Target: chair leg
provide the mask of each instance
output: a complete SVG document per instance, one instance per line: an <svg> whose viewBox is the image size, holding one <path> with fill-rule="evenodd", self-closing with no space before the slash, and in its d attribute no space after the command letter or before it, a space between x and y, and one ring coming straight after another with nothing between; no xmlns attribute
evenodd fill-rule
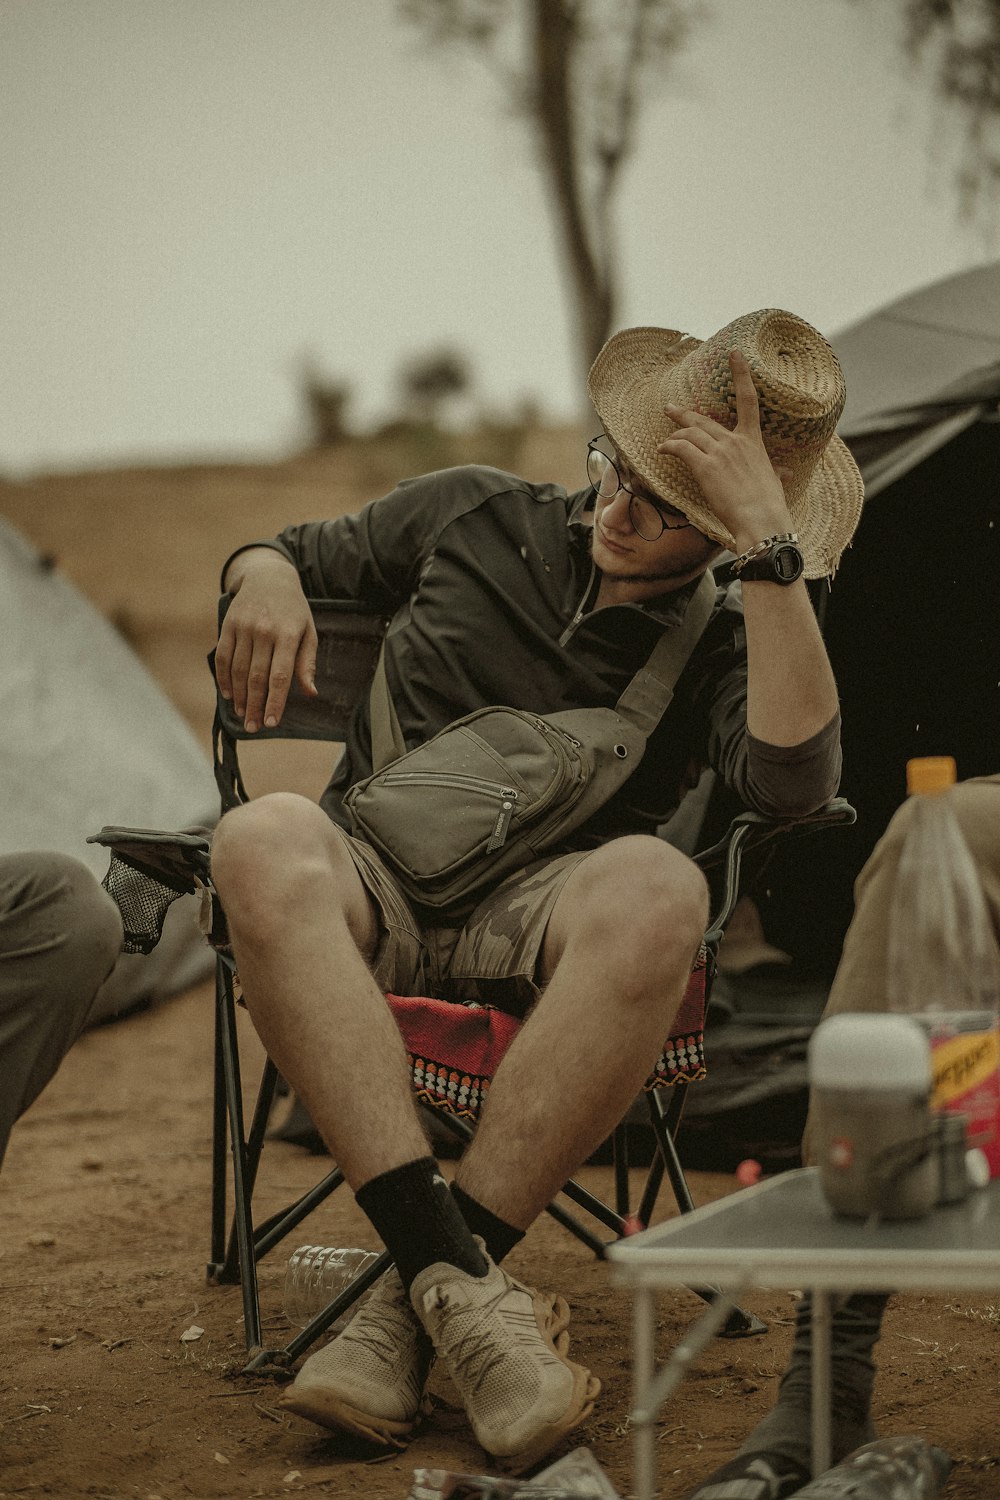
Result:
<svg viewBox="0 0 1000 1500"><path fill-rule="evenodd" d="M693 1211L694 1205L676 1147L675 1136L679 1125L688 1085L683 1079L673 1085L669 1104L665 1106L660 1096L662 1091L657 1089L650 1090L646 1097L650 1123L657 1143L659 1167L655 1184L653 1173L648 1181L639 1215L644 1226L650 1222L660 1183L665 1172L669 1179L679 1211L685 1213Z"/></svg>
<svg viewBox="0 0 1000 1500"><path fill-rule="evenodd" d="M621 1122L614 1130L612 1138L613 1165L615 1189L615 1205L618 1215L623 1219L628 1219L630 1215L629 1150L628 1141L628 1128L626 1122Z"/></svg>
<svg viewBox="0 0 1000 1500"><path fill-rule="evenodd" d="M682 1081L673 1086L669 1105L663 1105L659 1090L652 1090L646 1095L650 1120L659 1148L649 1175L638 1216L644 1225L649 1223L664 1172L669 1178L678 1208L683 1215L695 1208L676 1147L675 1134L679 1125L688 1084ZM734 1305L719 1331L718 1336L732 1338L759 1334L767 1331L768 1325L755 1315ZM723 1294L718 1287L688 1288L706 1302L712 1303Z"/></svg>
<svg viewBox="0 0 1000 1500"><path fill-rule="evenodd" d="M234 1213L233 1227L237 1246L243 1306L245 1342L249 1350L256 1352L262 1347L259 1299L253 1247L250 1192L248 1188L248 1177L235 1013L235 1001L231 972L220 962L217 968L216 997L233 1173Z"/></svg>
<svg viewBox="0 0 1000 1500"><path fill-rule="evenodd" d="M222 1003L219 994L219 977L217 973L216 980L213 1103L211 1190L211 1243L210 1260L206 1269L209 1280L217 1281L225 1255L227 1204L226 1198L227 1180L227 1139L228 1123L223 1052Z"/></svg>

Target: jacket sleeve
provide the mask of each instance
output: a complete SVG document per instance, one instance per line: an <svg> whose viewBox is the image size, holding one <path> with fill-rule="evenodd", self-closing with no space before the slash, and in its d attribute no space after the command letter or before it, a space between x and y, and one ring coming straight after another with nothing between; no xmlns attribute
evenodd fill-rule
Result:
<svg viewBox="0 0 1000 1500"><path fill-rule="evenodd" d="M780 747L755 738L747 728L747 669L745 632L740 609L728 598L724 610L730 633L728 649L713 650L700 694L700 708L707 718L709 763L745 806L771 817L790 817L807 815L836 795L839 787L842 766L839 710L819 732L800 744Z"/></svg>
<svg viewBox="0 0 1000 1500"><path fill-rule="evenodd" d="M486 476L476 470L453 468L402 481L390 493L365 505L360 511L332 519L289 526L274 539L248 545L271 545L294 564L308 598L350 600L374 609L391 610L409 598L444 526L464 509L479 501ZM223 567L223 577L230 561L238 554L234 552Z"/></svg>

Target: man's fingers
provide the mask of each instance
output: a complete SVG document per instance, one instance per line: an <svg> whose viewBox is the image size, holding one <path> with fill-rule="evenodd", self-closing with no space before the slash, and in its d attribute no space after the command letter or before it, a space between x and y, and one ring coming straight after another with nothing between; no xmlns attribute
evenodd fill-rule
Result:
<svg viewBox="0 0 1000 1500"><path fill-rule="evenodd" d="M315 680L318 639L314 623L311 618L309 625L301 640L296 657L294 671L302 691L309 697L316 697L317 691Z"/></svg>
<svg viewBox="0 0 1000 1500"><path fill-rule="evenodd" d="M271 658L268 677L266 699L263 712L263 723L265 728L277 728L285 709L295 667L295 644L280 640L274 648Z"/></svg>
<svg viewBox="0 0 1000 1500"><path fill-rule="evenodd" d="M741 428L754 427L759 431L760 427L759 414L759 403L749 364L740 350L735 349L730 352L729 361L733 377L737 411L737 426Z"/></svg>
<svg viewBox="0 0 1000 1500"><path fill-rule="evenodd" d="M224 623L216 647L214 667L217 684L222 697L227 700L233 697L232 681L232 660L234 645L234 632Z"/></svg>
<svg viewBox="0 0 1000 1500"><path fill-rule="evenodd" d="M252 639L244 633L235 634L235 641L232 652L230 673L232 701L235 712L241 719L245 716L247 696L247 680L252 657Z"/></svg>
<svg viewBox="0 0 1000 1500"><path fill-rule="evenodd" d="M264 706L268 696L273 648L271 641L259 636L254 642L252 656L247 676L246 705L244 715L244 724L247 731L252 733L258 731L263 721Z"/></svg>
<svg viewBox="0 0 1000 1500"><path fill-rule="evenodd" d="M682 408L673 404L667 404L663 409L678 428L698 427L710 432L718 429L719 425L714 418L701 413L694 409Z"/></svg>
<svg viewBox="0 0 1000 1500"><path fill-rule="evenodd" d="M685 449L693 447L704 453L710 452L716 439L710 430L699 427L684 427L676 430L669 438L665 439L657 445L657 451L671 453L677 456L685 457Z"/></svg>

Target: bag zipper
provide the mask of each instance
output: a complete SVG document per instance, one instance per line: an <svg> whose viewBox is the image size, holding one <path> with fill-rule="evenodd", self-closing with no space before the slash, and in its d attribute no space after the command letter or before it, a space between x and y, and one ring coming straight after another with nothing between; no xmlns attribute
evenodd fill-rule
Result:
<svg viewBox="0 0 1000 1500"><path fill-rule="evenodd" d="M493 852L505 843L518 794L516 789L492 783L481 778L453 773L390 772L383 773L381 784L429 785L474 791L486 797L500 799L501 805L485 853Z"/></svg>

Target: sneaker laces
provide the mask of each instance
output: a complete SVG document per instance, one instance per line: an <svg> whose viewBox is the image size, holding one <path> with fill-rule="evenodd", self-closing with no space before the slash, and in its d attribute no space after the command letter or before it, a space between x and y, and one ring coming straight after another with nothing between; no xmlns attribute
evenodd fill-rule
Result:
<svg viewBox="0 0 1000 1500"><path fill-rule="evenodd" d="M526 1315L508 1308L503 1317L503 1326L508 1336L505 1344L497 1335L497 1325L481 1316L470 1317L466 1327L449 1328L449 1337L455 1340L448 1346L448 1359L454 1374L470 1381L472 1396L477 1394L492 1371L503 1362L510 1346L517 1341L509 1326L511 1322L530 1321L532 1333L538 1332L533 1312ZM445 1315L441 1326L455 1322L468 1309L463 1301L455 1303L443 1287L434 1287L434 1306ZM494 1311L511 1288L503 1285L490 1301L476 1308L476 1314Z"/></svg>
<svg viewBox="0 0 1000 1500"><path fill-rule="evenodd" d="M401 1283L397 1279L396 1287L384 1281L379 1288L379 1294L369 1297L340 1336L341 1343L355 1342L386 1364L394 1367L398 1360L402 1339L415 1339L419 1341L426 1338L418 1324Z"/></svg>

